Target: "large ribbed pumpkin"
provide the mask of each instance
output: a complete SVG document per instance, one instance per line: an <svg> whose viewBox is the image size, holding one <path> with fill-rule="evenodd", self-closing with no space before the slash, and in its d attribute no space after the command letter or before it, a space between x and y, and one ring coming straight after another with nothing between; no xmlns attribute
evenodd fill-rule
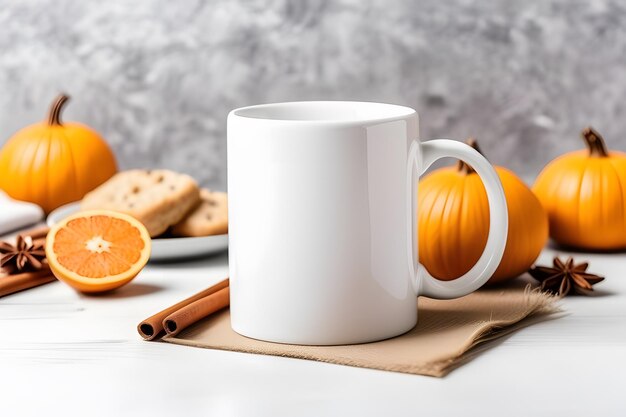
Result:
<svg viewBox="0 0 626 417"><path fill-rule="evenodd" d="M613 250L626 248L626 153L608 150L602 137L589 126L581 132L588 149L565 154L551 162L545 167L536 180L533 190L545 207L549 216L551 237L560 244L577 248L596 250Z"/></svg>
<svg viewBox="0 0 626 417"><path fill-rule="evenodd" d="M116 162L112 151L100 135L85 125L72 122L62 123L60 117L61 112L69 97L61 94L52 104L47 120L29 126L17 132L0 151L0 188L14 199L28 201L38 204L47 212L67 203L79 200L87 193L110 178L116 171Z"/></svg>
<svg viewBox="0 0 626 417"><path fill-rule="evenodd" d="M465 163L460 162L456 167L449 167L437 170L420 180L418 198L418 227L419 255L420 261L432 275L439 279L448 280L454 279L466 273L478 260L486 244L489 228L489 214L488 201L484 186L475 171ZM548 218L539 201L529 188L512 172L502 167L494 167L502 183L508 208L509 226L505 251L500 264L488 283L495 283L519 276L532 265L540 253L548 238ZM467 143L479 150L475 140L470 139Z"/></svg>

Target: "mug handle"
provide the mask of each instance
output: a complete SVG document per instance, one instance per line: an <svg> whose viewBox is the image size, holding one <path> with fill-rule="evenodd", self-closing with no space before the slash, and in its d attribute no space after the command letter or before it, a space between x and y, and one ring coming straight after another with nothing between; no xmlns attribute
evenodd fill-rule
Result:
<svg viewBox="0 0 626 417"><path fill-rule="evenodd" d="M409 152L407 175L407 194L410 198L407 203L408 224L412 225L409 231L412 235L408 241L413 243L409 248L410 252L409 259L418 294L437 299L449 299L461 297L474 291L483 285L495 272L502 258L505 248L508 230L508 217L507 206L501 182L494 169L486 159L477 151L464 143L447 139L435 139L423 143L416 141L412 142ZM444 281L434 278L416 258L417 252L417 180L434 161L446 157L450 157L462 160L471 166L479 175L485 186L490 214L489 232L487 242L483 252L476 264L464 275L452 281Z"/></svg>

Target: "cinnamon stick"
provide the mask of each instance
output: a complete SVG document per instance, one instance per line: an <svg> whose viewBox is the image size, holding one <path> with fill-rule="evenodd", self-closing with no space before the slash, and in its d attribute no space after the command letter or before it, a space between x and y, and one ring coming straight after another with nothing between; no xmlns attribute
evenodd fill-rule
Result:
<svg viewBox="0 0 626 417"><path fill-rule="evenodd" d="M46 238L44 237L45 238L41 238L33 239L33 244L34 246L38 246L40 245L44 248L45 248Z"/></svg>
<svg viewBox="0 0 626 417"><path fill-rule="evenodd" d="M230 299L230 289L227 287L196 301L178 310L165 318L163 322L163 326L168 336L174 336L190 325L229 305Z"/></svg>
<svg viewBox="0 0 626 417"><path fill-rule="evenodd" d="M41 270L32 272L26 272L12 275L0 276L0 297L20 291L42 285L56 280L56 278L48 268L46 268Z"/></svg>
<svg viewBox="0 0 626 417"><path fill-rule="evenodd" d="M152 340L164 334L164 330L163 323L164 319L173 313L190 304L207 296L217 292L229 286L229 279L224 280L200 292L165 309L141 322L137 327L138 332L143 339L148 340Z"/></svg>
<svg viewBox="0 0 626 417"><path fill-rule="evenodd" d="M39 227L20 232L19 235L23 237L30 236L34 242L35 241L41 239L45 239L50 229L46 226L42 226L44 227Z"/></svg>

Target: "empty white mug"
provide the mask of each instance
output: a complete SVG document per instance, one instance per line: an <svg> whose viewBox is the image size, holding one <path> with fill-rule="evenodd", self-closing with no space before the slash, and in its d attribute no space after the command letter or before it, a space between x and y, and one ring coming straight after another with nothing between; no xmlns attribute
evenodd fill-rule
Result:
<svg viewBox="0 0 626 417"><path fill-rule="evenodd" d="M393 337L408 331L417 323L417 295L446 299L467 295L484 284L496 269L504 252L508 226L506 202L499 178L487 160L472 148L460 142L444 139L419 142L418 114L411 108L381 103L328 101L267 104L233 110L228 117L229 264L231 292L231 325L236 332L252 338L281 343L322 345L362 343ZM469 272L454 281L441 281L434 278L417 262L417 179L434 161L444 157L461 158L475 169L485 183L490 209L490 230L484 253Z"/></svg>

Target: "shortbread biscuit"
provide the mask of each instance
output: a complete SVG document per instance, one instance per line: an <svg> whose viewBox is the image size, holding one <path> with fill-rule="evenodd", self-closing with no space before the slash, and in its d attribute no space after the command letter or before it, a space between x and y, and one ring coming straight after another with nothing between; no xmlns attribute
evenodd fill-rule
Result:
<svg viewBox="0 0 626 417"><path fill-rule="evenodd" d="M199 203L199 189L195 181L190 176L167 170L129 170L117 174L103 184L87 194L81 201L81 210L98 209L112 210L129 214L141 221L146 227L152 237L160 235L172 225L180 222L190 210Z"/></svg>
<svg viewBox="0 0 626 417"><path fill-rule="evenodd" d="M212 192L203 188L200 192L200 203L180 222L172 227L171 231L173 235L194 237L224 234L228 233L228 217L227 194L223 192Z"/></svg>

